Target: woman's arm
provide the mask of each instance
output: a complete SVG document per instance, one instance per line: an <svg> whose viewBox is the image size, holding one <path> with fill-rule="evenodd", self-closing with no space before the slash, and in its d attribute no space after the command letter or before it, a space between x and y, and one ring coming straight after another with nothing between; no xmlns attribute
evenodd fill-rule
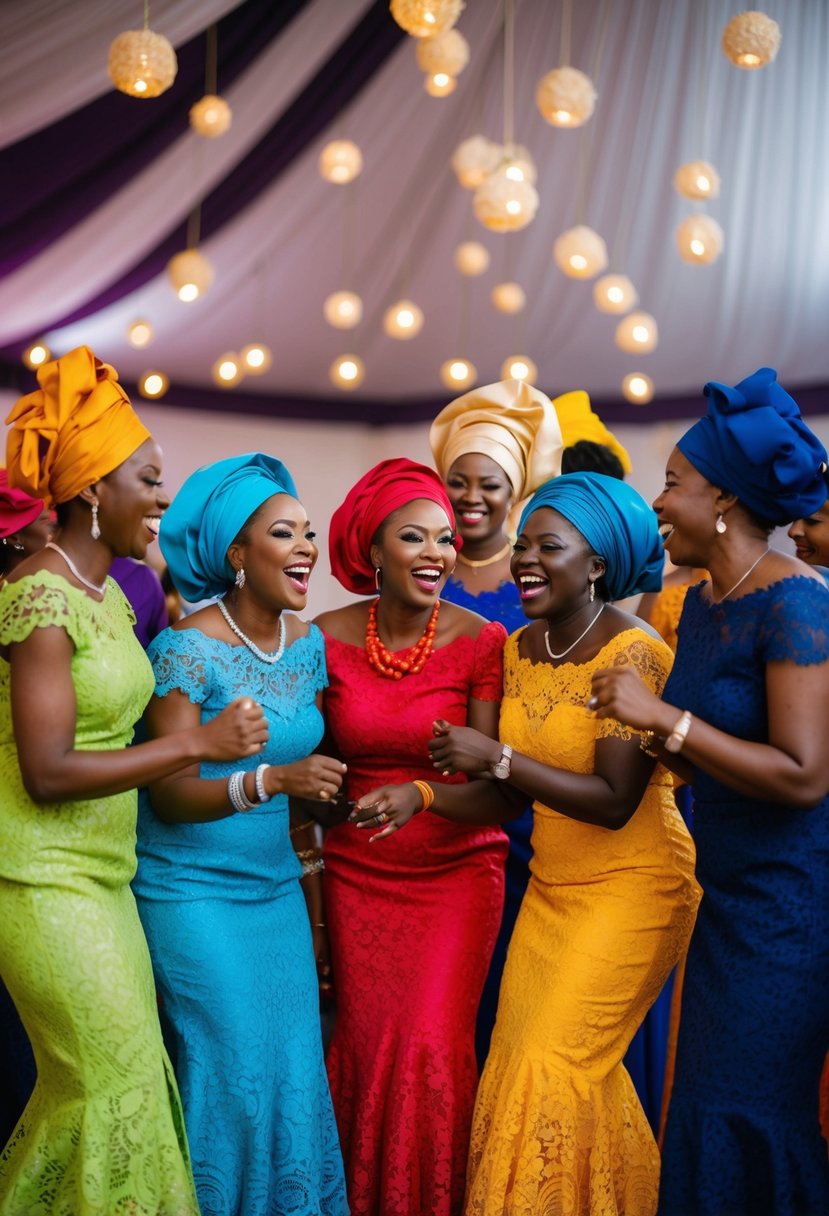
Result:
<svg viewBox="0 0 829 1216"><path fill-rule="evenodd" d="M209 724L190 726L164 738L118 750L91 751L75 749L77 707L70 669L75 648L64 628L54 627L35 628L26 639L9 647L12 718L22 779L26 790L35 802L47 803L113 795L159 779L203 760L228 760L257 755L267 741L268 727L260 706L250 698L240 698Z"/></svg>
<svg viewBox="0 0 829 1216"><path fill-rule="evenodd" d="M229 799L227 778L201 778L198 763L150 783L152 806L157 815L166 822L209 822L235 814ZM279 793L314 799L334 799L341 785L345 767L340 761L324 755L314 754L301 760L285 765L268 765L263 774L264 788L269 797ZM152 697L144 718L150 735L158 740L197 728L201 717L201 708L180 691L174 689L163 697ZM243 788L249 802L258 803L254 771L245 773Z"/></svg>
<svg viewBox="0 0 829 1216"><path fill-rule="evenodd" d="M761 743L740 739L694 717L681 751L685 762L698 767L745 797L808 809L819 803L829 790L829 757L825 745L825 725L829 711L829 662L800 666L792 662L767 663L765 679L768 710L768 742ZM630 669L614 668L595 673L592 692L598 716L617 718L637 729L650 730L664 739L671 734L683 712L683 707L669 704L654 696Z"/></svg>

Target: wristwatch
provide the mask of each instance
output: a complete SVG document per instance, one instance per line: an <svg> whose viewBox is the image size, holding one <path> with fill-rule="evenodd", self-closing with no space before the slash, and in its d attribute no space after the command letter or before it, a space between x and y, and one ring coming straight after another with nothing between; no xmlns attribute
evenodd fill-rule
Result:
<svg viewBox="0 0 829 1216"><path fill-rule="evenodd" d="M491 768L492 775L497 779L505 780L509 778L511 770L511 761L513 750L509 745L504 745L500 758Z"/></svg>

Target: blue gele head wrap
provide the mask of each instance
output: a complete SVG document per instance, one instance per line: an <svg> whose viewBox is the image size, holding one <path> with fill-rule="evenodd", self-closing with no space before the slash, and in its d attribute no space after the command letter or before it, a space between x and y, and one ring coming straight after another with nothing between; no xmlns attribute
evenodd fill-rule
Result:
<svg viewBox="0 0 829 1216"><path fill-rule="evenodd" d="M664 554L655 512L632 486L616 478L594 472L579 472L559 476L544 483L532 497L521 515L518 531L520 535L529 516L540 508L548 507L557 512L582 534L594 553L604 558L606 565L605 580L610 600L619 600L638 593L661 590Z"/></svg>
<svg viewBox="0 0 829 1216"><path fill-rule="evenodd" d="M186 600L193 602L223 594L234 583L234 572L227 556L227 550L252 515L274 494L284 493L296 498L297 491L290 473L280 461L263 453L255 452L225 459L198 469L186 480L162 518L159 534L159 543L175 587Z"/></svg>
<svg viewBox="0 0 829 1216"><path fill-rule="evenodd" d="M762 368L733 387L711 381L703 387L709 403L706 415L693 425L676 444L681 453L711 484L733 494L757 517L775 526L810 515L826 502L827 485L823 477L828 456L823 445L804 422L795 401L778 382L773 368Z"/></svg>

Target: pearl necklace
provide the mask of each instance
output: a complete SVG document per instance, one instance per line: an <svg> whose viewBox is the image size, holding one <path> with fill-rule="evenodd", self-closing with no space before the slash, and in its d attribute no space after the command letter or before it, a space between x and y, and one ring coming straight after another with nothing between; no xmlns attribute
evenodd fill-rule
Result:
<svg viewBox="0 0 829 1216"><path fill-rule="evenodd" d="M380 675L397 680L408 674L416 674L422 669L432 652L441 601L436 601L423 634L416 644L408 651L406 657L401 659L387 649L380 639L377 628L377 606L380 600L374 600L369 609L366 631L365 645L367 657L370 664Z"/></svg>
<svg viewBox="0 0 829 1216"><path fill-rule="evenodd" d="M727 598L745 581L758 565L763 558L768 554L769 550L767 549L760 554L759 556L746 571L728 591L718 600L713 600L713 580L712 583L712 603L717 604L721 603Z"/></svg>
<svg viewBox="0 0 829 1216"><path fill-rule="evenodd" d="M457 560L468 567L475 569L486 567L500 561L510 553L511 545L509 540L503 548L491 557L484 559L472 559L463 555L462 551L458 551L457 556Z"/></svg>
<svg viewBox="0 0 829 1216"><path fill-rule="evenodd" d="M571 652L580 641L586 636L596 623L607 605L603 603L598 612L585 629L575 640L572 644L563 651L559 653L553 652L550 646L549 639L549 628L545 633L545 643L548 654L552 660L556 660L561 659Z"/></svg>
<svg viewBox="0 0 829 1216"><path fill-rule="evenodd" d="M279 616L279 638L277 650L269 653L262 650L243 632L229 613L222 600L217 600L218 609L231 630L256 657L266 664L274 664L280 660L284 652L286 636L286 630L284 613Z"/></svg>
<svg viewBox="0 0 829 1216"><path fill-rule="evenodd" d="M50 541L46 543L45 547L56 551L63 559L74 576L80 582L87 588L103 597L107 586L106 581L100 585L94 583L83 576L67 553L56 542Z"/></svg>

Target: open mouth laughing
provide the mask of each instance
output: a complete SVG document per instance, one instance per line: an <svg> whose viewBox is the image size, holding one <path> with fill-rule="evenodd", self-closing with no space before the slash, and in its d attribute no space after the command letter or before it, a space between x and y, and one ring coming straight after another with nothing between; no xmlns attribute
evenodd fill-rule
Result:
<svg viewBox="0 0 829 1216"><path fill-rule="evenodd" d="M440 566L431 566L419 567L412 571L412 577L415 583L424 590L432 593L436 590L444 572Z"/></svg>
<svg viewBox="0 0 829 1216"><path fill-rule="evenodd" d="M297 590L303 594L307 594L310 575L312 568L310 564L303 563L293 565L284 569L284 574Z"/></svg>

